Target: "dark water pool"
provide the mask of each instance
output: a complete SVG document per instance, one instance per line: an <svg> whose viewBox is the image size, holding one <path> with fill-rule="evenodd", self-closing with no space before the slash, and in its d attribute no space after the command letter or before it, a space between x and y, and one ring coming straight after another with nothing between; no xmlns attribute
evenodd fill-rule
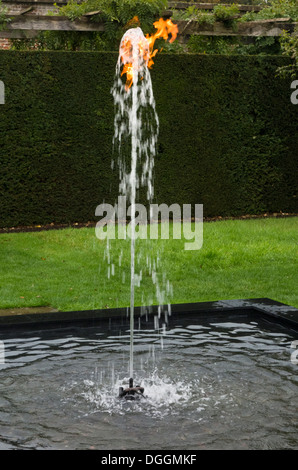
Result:
<svg viewBox="0 0 298 470"><path fill-rule="evenodd" d="M167 325L162 325L157 329L143 321L135 331L134 380L145 387L146 398L136 402L128 402L117 398L119 386L128 384L129 350L129 330L124 326L105 331L98 327L78 327L47 331L43 330L21 331L0 334L5 347L5 363L0 366L0 449L145 449L160 450L195 449L298 449L298 366L291 359L297 332L250 316L223 318L186 315L178 319L170 318Z"/></svg>

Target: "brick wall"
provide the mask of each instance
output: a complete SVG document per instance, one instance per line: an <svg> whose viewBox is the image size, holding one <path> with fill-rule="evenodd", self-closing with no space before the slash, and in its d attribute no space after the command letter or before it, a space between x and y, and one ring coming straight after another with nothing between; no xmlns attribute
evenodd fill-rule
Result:
<svg viewBox="0 0 298 470"><path fill-rule="evenodd" d="M0 38L0 50L6 50L10 49L11 45L11 43L9 39L4 38Z"/></svg>

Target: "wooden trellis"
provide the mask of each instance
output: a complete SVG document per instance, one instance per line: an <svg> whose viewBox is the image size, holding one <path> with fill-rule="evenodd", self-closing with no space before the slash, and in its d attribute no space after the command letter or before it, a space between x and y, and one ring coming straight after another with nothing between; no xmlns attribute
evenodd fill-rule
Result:
<svg viewBox="0 0 298 470"><path fill-rule="evenodd" d="M41 31L104 31L104 24L99 22L91 21L91 17L99 14L99 11L88 13L81 18L73 21L63 16L58 16L53 14L57 9L51 1L47 0L2 0L2 4L6 6L8 10L6 15L10 20L5 27L0 33L0 38L30 38L34 37ZM237 26L233 28L227 26L222 22L216 22L213 24L203 24L194 20L186 21L175 21L178 25L180 39L186 38L191 35L220 36L245 36L249 37L264 36L280 36L284 30L294 35L295 27L298 23L293 23L287 18L277 18L279 19L244 22L237 22ZM194 4L198 8L206 11L210 11L214 8L214 3L169 2L169 7L175 7L175 9L184 9ZM262 7L250 5L239 5L239 9L242 14L248 11L259 11ZM63 0L57 0L56 3L59 7L68 3ZM171 11L168 11L166 15L171 16Z"/></svg>

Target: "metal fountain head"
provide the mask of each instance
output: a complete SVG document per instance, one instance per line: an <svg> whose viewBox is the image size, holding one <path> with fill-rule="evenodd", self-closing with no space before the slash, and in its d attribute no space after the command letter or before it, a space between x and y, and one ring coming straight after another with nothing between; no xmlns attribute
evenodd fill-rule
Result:
<svg viewBox="0 0 298 470"><path fill-rule="evenodd" d="M145 398L146 397L142 394L144 393L144 388L138 385L136 386L133 385L133 378L129 378L129 387L124 389L123 387L119 387L119 398L123 398L127 400L136 400L141 398Z"/></svg>

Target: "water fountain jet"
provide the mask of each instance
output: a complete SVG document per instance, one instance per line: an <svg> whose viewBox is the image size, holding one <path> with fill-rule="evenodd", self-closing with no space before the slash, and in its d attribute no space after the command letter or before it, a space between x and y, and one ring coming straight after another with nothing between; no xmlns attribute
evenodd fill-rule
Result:
<svg viewBox="0 0 298 470"><path fill-rule="evenodd" d="M152 177L158 130L158 117L155 111L155 106L150 75L148 69L153 63L152 57L156 55L157 49L153 50L154 44L157 38L167 39L170 35L170 42L174 41L177 35L178 29L169 19L165 20L161 18L153 24L157 30L154 35L145 37L140 27L135 27L126 31L121 40L116 70L116 77L112 92L116 109L115 122L114 144L118 142L120 181L120 192L130 200L131 208L130 236L131 240L130 249L130 359L129 367L131 386L127 389L120 391L119 396L130 397L143 392L139 387L133 387L133 342L134 320L135 261L135 231L136 193L140 185L147 186L147 201L151 202L153 195L153 188ZM127 171L127 165L121 154L122 140L130 136L131 159L130 164L130 171ZM149 136L144 137L143 126L148 124L148 116L143 123L143 113L146 108L152 108L151 117L152 121ZM152 279L156 284L156 273L152 272ZM142 167L142 174L138 174L138 166ZM122 78L126 74L126 83L124 84Z"/></svg>
<svg viewBox="0 0 298 470"><path fill-rule="evenodd" d="M129 387L125 389L123 387L119 387L119 398L124 398L127 400L134 400L146 397L143 395L144 391L144 387L139 386L141 385L134 386L133 383L133 378L129 378Z"/></svg>

